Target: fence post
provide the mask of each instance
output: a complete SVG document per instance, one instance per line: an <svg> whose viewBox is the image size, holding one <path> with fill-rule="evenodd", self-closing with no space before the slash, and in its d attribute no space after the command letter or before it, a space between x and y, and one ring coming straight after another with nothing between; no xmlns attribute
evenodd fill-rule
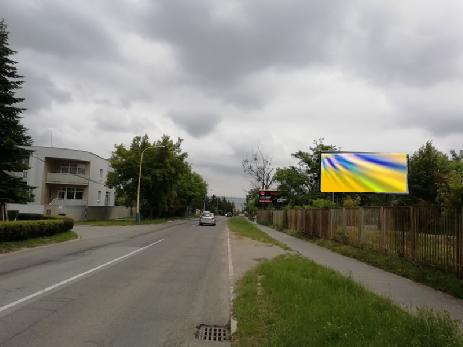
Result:
<svg viewBox="0 0 463 347"><path fill-rule="evenodd" d="M303 226L302 229L304 234L307 235L307 231L306 214L306 209L304 209L306 208L302 209L302 222Z"/></svg>
<svg viewBox="0 0 463 347"><path fill-rule="evenodd" d="M329 234L328 239L332 239L333 237L333 215L334 211L331 207L329 210Z"/></svg>
<svg viewBox="0 0 463 347"><path fill-rule="evenodd" d="M344 207L342 209L342 223L343 233L346 233L347 232L346 217L346 211Z"/></svg>
<svg viewBox="0 0 463 347"><path fill-rule="evenodd" d="M411 257L414 262L416 259L416 228L415 211L414 207L410 207L410 212L409 210L410 218L410 247Z"/></svg>
<svg viewBox="0 0 463 347"><path fill-rule="evenodd" d="M385 240L385 221L384 208L385 207L381 206L379 212L379 216L380 234L381 234L380 241L380 248L384 251L386 251Z"/></svg>
<svg viewBox="0 0 463 347"><path fill-rule="evenodd" d="M319 237L321 236L319 234L318 236L316 231L317 229L315 224L315 220L314 213L315 215L315 210L316 209L312 208L310 210L310 224L312 228L312 238L315 234L316 235Z"/></svg>
<svg viewBox="0 0 463 347"><path fill-rule="evenodd" d="M462 278L463 276L463 208L459 216L457 215L455 219L456 223L456 229L455 227L456 237L456 258L457 271L460 278Z"/></svg>
<svg viewBox="0 0 463 347"><path fill-rule="evenodd" d="M363 207L360 207L358 211L358 244L360 247L361 243L361 240L364 223L364 211Z"/></svg>

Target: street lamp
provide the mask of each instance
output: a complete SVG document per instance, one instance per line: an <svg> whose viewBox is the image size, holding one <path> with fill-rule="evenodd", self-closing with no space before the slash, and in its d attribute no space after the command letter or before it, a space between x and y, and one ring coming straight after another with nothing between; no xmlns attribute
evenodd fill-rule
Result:
<svg viewBox="0 0 463 347"><path fill-rule="evenodd" d="M142 165L144 152L148 149L161 148L167 147L163 145L159 145L161 146L149 146L142 150L140 159L139 172L138 184L137 191L137 196L136 215L136 222L139 223L140 223L140 187L141 181Z"/></svg>

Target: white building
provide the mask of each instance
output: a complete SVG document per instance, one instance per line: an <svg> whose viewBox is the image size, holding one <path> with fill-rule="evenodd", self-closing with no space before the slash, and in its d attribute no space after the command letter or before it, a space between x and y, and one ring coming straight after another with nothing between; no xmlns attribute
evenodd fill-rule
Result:
<svg viewBox="0 0 463 347"><path fill-rule="evenodd" d="M105 184L108 173L111 169L109 162L95 154L85 151L51 147L31 146L26 148L32 151L29 160L30 169L22 173L29 186L35 187L33 191L34 201L25 205L9 204L8 209L17 209L23 212L43 212L50 208L58 206L60 208L75 206L87 207L94 206L114 206L114 189L108 188Z"/></svg>

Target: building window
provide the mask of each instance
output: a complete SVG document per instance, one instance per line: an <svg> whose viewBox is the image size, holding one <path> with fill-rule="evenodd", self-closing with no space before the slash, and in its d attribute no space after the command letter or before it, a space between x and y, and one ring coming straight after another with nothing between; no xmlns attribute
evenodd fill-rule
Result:
<svg viewBox="0 0 463 347"><path fill-rule="evenodd" d="M110 192L107 191L105 194L105 204L107 207L110 203Z"/></svg>
<svg viewBox="0 0 463 347"><path fill-rule="evenodd" d="M71 200L73 200L75 195L75 191L72 189L66 189L66 199Z"/></svg>
<svg viewBox="0 0 463 347"><path fill-rule="evenodd" d="M59 173L65 174L84 175L85 175L85 165L83 164L73 163L69 162L68 164L64 164L60 165Z"/></svg>
<svg viewBox="0 0 463 347"><path fill-rule="evenodd" d="M97 202L100 202L101 200L101 191L98 191L98 195Z"/></svg>
<svg viewBox="0 0 463 347"><path fill-rule="evenodd" d="M61 200L82 200L83 196L84 190L80 188L70 187L65 187L60 189L57 193L57 198Z"/></svg>
<svg viewBox="0 0 463 347"><path fill-rule="evenodd" d="M103 178L103 169L98 170L100 171L100 178Z"/></svg>

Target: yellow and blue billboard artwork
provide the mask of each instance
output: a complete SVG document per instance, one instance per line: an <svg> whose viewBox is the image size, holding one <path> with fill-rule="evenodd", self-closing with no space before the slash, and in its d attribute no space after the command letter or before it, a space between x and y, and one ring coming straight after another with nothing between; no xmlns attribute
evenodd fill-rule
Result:
<svg viewBox="0 0 463 347"><path fill-rule="evenodd" d="M355 152L331 152L331 153L321 153L321 192L352 192L395 193L408 193L407 162L407 155L403 153L377 153Z"/></svg>

